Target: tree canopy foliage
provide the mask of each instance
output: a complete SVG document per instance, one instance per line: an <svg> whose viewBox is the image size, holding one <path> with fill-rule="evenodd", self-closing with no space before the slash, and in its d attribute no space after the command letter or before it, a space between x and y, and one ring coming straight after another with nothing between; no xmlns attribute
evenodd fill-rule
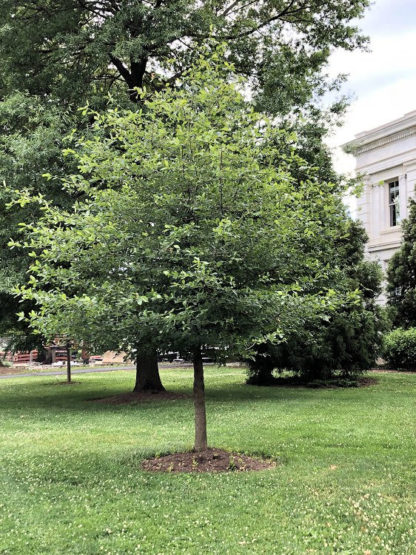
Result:
<svg viewBox="0 0 416 555"><path fill-rule="evenodd" d="M275 112L296 104L300 105L324 84L317 75L328 59L330 47L352 49L362 45L364 40L355 23L369 4L368 0L265 0L253 2L244 0L211 1L181 0L51 0L23 1L3 0L0 10L2 39L0 43L1 73L1 89L26 91L36 95L51 94L64 101L79 103L80 98L102 97L115 83L120 82L128 89L132 99L136 99L135 87L146 85L156 89L182 75L195 57L195 47L211 39L227 43L226 57L233 63L236 71L252 79Z"/></svg>
<svg viewBox="0 0 416 555"><path fill-rule="evenodd" d="M259 2L238 1L128 0L4 0L0 6L0 182L5 184L0 193L0 334L7 335L25 331L23 322L17 322L14 315L18 309L10 290L25 277L30 261L19 248L9 251L6 246L10 236L16 238L17 223L35 221L40 216L35 206L5 208L19 190L25 189L35 195L39 193L60 206L74 202L78 194L62 189L59 177L73 173L73 160L61 154L68 130L75 129L82 135L88 134L91 121L80 116L79 108L87 103L95 110L106 109L108 93L123 107L139 100L135 87L145 86L150 93L175 85L197 56L199 46L216 37L228 45L223 56L233 63L233 72L246 76L258 109L287 118L285 128L297 130L304 160L320 167L321 179L330 176L335 180L328 153L322 141L332 115L339 113L343 103L336 103L325 116L316 102L328 89L337 88L339 79L332 82L325 77L325 67L331 48L353 49L365 45L365 40L358 32L356 21L368 5L368 0L263 0ZM293 113L307 114L307 120L292 119ZM40 176L49 172L55 177L46 183Z"/></svg>
<svg viewBox="0 0 416 555"><path fill-rule="evenodd" d="M110 336L115 346L133 353L167 349L190 353L194 361L197 399L203 387L201 348L208 345L223 356L250 351L248 347L262 340L282 340L302 323L298 315L308 308L324 314L339 302L331 286L338 271L332 243L343 225L335 225L343 211L336 185L317 180L311 167L308 180L298 179L294 170L305 165L293 145L280 150L279 145L293 143L293 139L248 104L239 90L243 84L230 81L231 68L222 63L222 47L207 57L203 57L182 77L181 88L167 89L148 97L143 91L140 107L133 111L114 108L104 113L95 112L93 136L78 140L65 154L76 158L79 172L65 179L65 187L84 196L69 209L60 208L41 197L20 197L23 205L37 201L43 204L44 217L34 225L26 226L28 248L33 259L29 284L19 289L25 300L35 300L38 308L31 315L32 325L46 335L61 334L96 345L107 345Z"/></svg>
<svg viewBox="0 0 416 555"><path fill-rule="evenodd" d="M0 105L0 257L0 334L13 337L13 347L21 349L31 348L38 343L37 338L30 335L29 331L23 322L16 320L17 305L11 293L13 288L27 279L26 274L30 261L23 249L17 248L10 250L7 245L11 237L16 238L20 222L32 222L39 217L38 207L31 205L23 206L15 205L9 210L8 203L15 199L19 191L25 190L44 195L58 205L68 205L69 199L68 194L62 190L61 177L74 166L65 159L62 153L64 145L62 139L71 127L71 118L63 113L55 102L45 103L40 98L17 92L4 98ZM57 178L48 183L41 175L51 171Z"/></svg>
<svg viewBox="0 0 416 555"><path fill-rule="evenodd" d="M338 274L334 286L340 299L345 301L339 303L336 310L328 313L323 317L317 310L304 314L303 327L294 329L285 342L261 345L256 356L250 363L249 383L264 385L275 383L274 371L289 370L303 381L326 380L337 377L350 378L362 371L372 367L380 353L382 338L382 332L386 326L385 313L377 303L377 298L381 292L381 269L377 263L364 260L364 246L367 238L362 226L343 215L338 222L340 234L335 231L332 247L337 254ZM357 295L352 302L349 293L356 291Z"/></svg>
<svg viewBox="0 0 416 555"><path fill-rule="evenodd" d="M394 325L405 328L416 327L416 202L411 200L409 206L409 215L407 219L402 222L403 239L401 247L391 258L388 265L387 276L387 283L388 303L391 308L391 314Z"/></svg>

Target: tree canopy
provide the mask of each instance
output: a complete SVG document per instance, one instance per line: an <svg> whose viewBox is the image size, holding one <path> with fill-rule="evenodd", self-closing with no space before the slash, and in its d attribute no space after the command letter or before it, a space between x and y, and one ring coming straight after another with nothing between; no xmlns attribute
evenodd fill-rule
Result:
<svg viewBox="0 0 416 555"><path fill-rule="evenodd" d="M305 165L293 146L290 153L278 150L286 135L267 118L248 105L240 91L242 84L229 81L230 68L220 62L223 51L221 47L208 57L202 57L182 78L181 87L142 97L140 109L123 111L116 108L96 115L92 137L79 140L66 154L76 156L79 172L64 180L67 188L85 195L70 210L61 208L41 198L20 198L20 203L43 202L44 218L25 229L30 234L26 246L34 260L28 285L19 289L25 300L35 299L38 309L31 314L32 325L47 335L62 334L98 345L112 338L114 345L132 352L170 349L190 353L194 360L197 397L203 384L201 348L207 345L221 354L248 352L250 345L269 337L284 339L289 330L299 325L298 313L308 302L321 310L338 300L328 286L330 274L328 248L340 226L330 226L338 220L341 204L334 185L320 182L312 173L307 181L296 179L291 169Z"/></svg>
<svg viewBox="0 0 416 555"><path fill-rule="evenodd" d="M244 0L211 1L165 0L52 0L23 1L3 0L0 10L1 29L0 56L2 61L0 91L26 90L35 95L51 94L65 101L78 103L80 98L102 97L118 81L128 88L131 99L136 100L135 87L146 85L156 89L182 75L189 67L195 55L195 47L211 39L227 43L226 57L234 63L235 70L253 79L276 113L295 104L300 105L324 84L317 75L328 59L330 47L352 49L362 45L364 40L357 30L356 21L369 4L368 0L265 0L253 2Z"/></svg>
<svg viewBox="0 0 416 555"><path fill-rule="evenodd" d="M286 127L297 131L303 145L302 156L313 165L319 165L323 181L329 176L335 180L328 153L322 141L332 114L323 112L316 102L329 88L337 88L339 81L331 82L325 77L325 67L331 48L353 49L365 45L365 40L359 33L356 22L368 5L368 0L263 0L259 2L234 1L132 0L21 0L4 0L0 6L0 135L0 183L7 183L0 193L0 328L2 336L25 330L23 322L17 322L14 315L17 310L11 289L25 277L30 261L19 248L9 251L6 246L10 236L16 238L17 223L34 221L40 216L35 206L5 208L15 196L14 191L25 189L62 205L74 202L78 194L62 190L58 176L70 175L74 169L70 157L63 158L64 138L70 129L77 129L80 134L88 134L91 121L80 116L79 108L87 103L96 110L106 109L109 93L122 107L138 100L136 87L146 86L147 90L155 92L177 84L198 54L198 47L215 37L228 44L223 56L233 63L233 72L248 77L248 87L252 90L257 107L269 113L288 117ZM55 178L45 183L40 177L49 171ZM329 112L336 115L343 105L336 102ZM290 117L296 112L307 116L305 121Z"/></svg>

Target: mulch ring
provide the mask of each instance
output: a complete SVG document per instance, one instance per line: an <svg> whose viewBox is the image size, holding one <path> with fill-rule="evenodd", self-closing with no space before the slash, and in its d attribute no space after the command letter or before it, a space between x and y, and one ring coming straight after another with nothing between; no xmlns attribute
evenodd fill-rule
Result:
<svg viewBox="0 0 416 555"><path fill-rule="evenodd" d="M275 467L276 463L271 460L267 460L236 453L231 453L222 449L208 448L207 450L199 452L190 452L176 453L144 460L142 464L142 469L153 472L196 473L212 472L216 473L220 472L243 471L257 471L269 469Z"/></svg>
<svg viewBox="0 0 416 555"><path fill-rule="evenodd" d="M142 391L140 392L132 392L115 395L109 397L89 399L91 401L104 404L117 405L145 402L157 401L176 400L190 398L188 395L171 392L162 392Z"/></svg>

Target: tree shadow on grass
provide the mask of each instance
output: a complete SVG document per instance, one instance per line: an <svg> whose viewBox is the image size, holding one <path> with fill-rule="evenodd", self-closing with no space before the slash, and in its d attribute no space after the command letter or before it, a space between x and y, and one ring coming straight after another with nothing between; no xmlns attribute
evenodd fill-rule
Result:
<svg viewBox="0 0 416 555"><path fill-rule="evenodd" d="M148 394L136 400L129 387L122 388L101 387L95 382L88 380L82 381L76 384L56 387L64 381L49 381L23 384L17 383L0 390L0 410L51 409L58 409L85 412L136 410L148 411L157 406L175 404L187 404L192 403L192 393L191 384L187 387L180 388L167 386L168 394ZM298 402L303 400L307 401L315 398L332 397L346 391L340 388L336 389L316 389L296 387L260 387L243 384L222 385L217 383L211 387L208 383L206 390L206 396L208 408L217 402L221 404L248 403L256 404L266 402ZM356 388L351 394L357 393Z"/></svg>
<svg viewBox="0 0 416 555"><path fill-rule="evenodd" d="M20 411L36 409L45 410L51 409L66 410L81 412L119 411L126 407L146 410L156 405L183 402L189 402L192 393L187 389L171 389L166 393L141 395L137 400L132 393L133 383L129 384L124 388L119 386L111 387L106 384L101 384L89 379L68 384L63 380L49 380L23 383L9 382L6 387L0 387L0 412L5 411Z"/></svg>

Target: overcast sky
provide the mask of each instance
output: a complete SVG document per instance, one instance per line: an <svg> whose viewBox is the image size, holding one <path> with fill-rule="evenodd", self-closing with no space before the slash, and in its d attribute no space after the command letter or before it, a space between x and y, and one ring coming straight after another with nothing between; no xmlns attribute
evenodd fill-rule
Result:
<svg viewBox="0 0 416 555"><path fill-rule="evenodd" d="M364 33L370 37L370 52L336 52L331 56L330 74L349 73L349 79L343 91L354 96L344 122L344 124L329 141L334 150L334 162L337 170L343 172L352 172L355 166L354 156L341 153L340 145L354 138L357 133L371 129L401 116L408 112L416 110L416 0L375 0L364 18L359 23Z"/></svg>

